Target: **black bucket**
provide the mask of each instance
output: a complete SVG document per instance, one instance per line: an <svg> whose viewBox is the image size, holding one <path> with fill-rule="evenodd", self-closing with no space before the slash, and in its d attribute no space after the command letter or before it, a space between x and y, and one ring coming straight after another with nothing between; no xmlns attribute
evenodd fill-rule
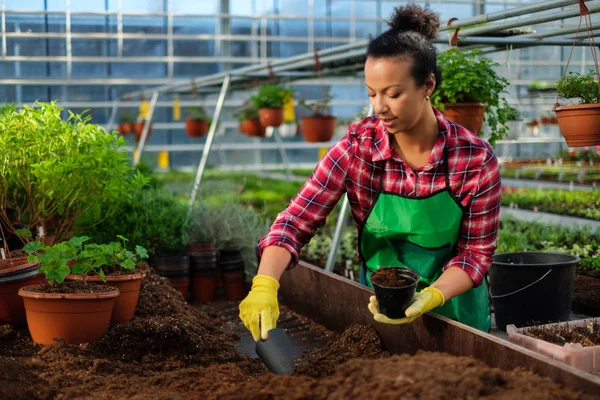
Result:
<svg viewBox="0 0 600 400"><path fill-rule="evenodd" d="M573 255L558 253L540 252L497 253L490 268L490 293L493 300L496 324L499 329L506 330L506 325L511 324L521 327L569 320L576 267L580 259Z"/></svg>
<svg viewBox="0 0 600 400"><path fill-rule="evenodd" d="M189 277L190 273L190 264L188 256L174 255L164 255L157 258L157 263L156 267L157 271L160 276L167 277L171 279L180 279Z"/></svg>
<svg viewBox="0 0 600 400"><path fill-rule="evenodd" d="M379 312L392 319L404 318L406 309L408 308L412 301L420 278L418 274L410 269L391 267L396 273L399 278L405 278L414 282L404 287L388 287L378 285L372 282L379 308Z"/></svg>

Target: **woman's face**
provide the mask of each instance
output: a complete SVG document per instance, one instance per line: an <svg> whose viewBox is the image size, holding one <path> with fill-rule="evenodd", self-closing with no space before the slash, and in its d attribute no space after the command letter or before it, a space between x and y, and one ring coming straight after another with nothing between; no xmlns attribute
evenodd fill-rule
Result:
<svg viewBox="0 0 600 400"><path fill-rule="evenodd" d="M396 58L375 58L369 57L365 64L365 75L366 85L374 113L379 117L389 133L394 134L402 132L410 132L421 119L430 105L428 98L435 87L435 79L432 73L424 85L418 86L411 74L412 61L408 59Z"/></svg>

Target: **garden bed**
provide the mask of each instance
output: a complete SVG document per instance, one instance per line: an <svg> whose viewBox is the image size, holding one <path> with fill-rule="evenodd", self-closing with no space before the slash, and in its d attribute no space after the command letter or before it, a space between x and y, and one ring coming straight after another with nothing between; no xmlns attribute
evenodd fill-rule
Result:
<svg viewBox="0 0 600 400"><path fill-rule="evenodd" d="M239 336L225 329L240 324L232 313L228 319L213 312L216 306L192 307L183 302L178 292L171 288L165 280L150 271L143 284L135 317L130 323L112 327L104 338L97 342L79 346L60 343L55 347L39 346L32 343L27 330L16 331L9 326L0 327L0 398L20 399L131 398L163 399L176 397L197 399L265 399L388 397L404 396L416 398L465 398L484 397L507 398L535 396L574 399L587 397L529 372L518 370L507 372L492 368L474 359L430 352L420 352L414 356L404 355L389 356L382 348L380 338L371 326L352 325L341 334L334 333L284 308L280 319L292 335L295 326L317 338L318 346L306 350L298 361L295 375L282 377L269 374L260 361L235 351Z"/></svg>

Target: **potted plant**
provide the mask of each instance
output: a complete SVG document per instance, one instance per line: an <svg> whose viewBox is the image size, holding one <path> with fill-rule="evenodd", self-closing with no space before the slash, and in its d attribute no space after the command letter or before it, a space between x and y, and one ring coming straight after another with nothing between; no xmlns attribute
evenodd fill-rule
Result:
<svg viewBox="0 0 600 400"><path fill-rule="evenodd" d="M100 127L89 123L90 117L71 113L67 121L61 118L62 108L53 103L39 103L39 107L26 106L19 110L6 110L0 116L0 146L3 156L0 162L0 217L9 233L14 233L18 228L11 214L15 214L24 228L35 233L41 227L53 227L56 242L61 242L71 237L76 219L85 213L96 211L101 203L109 205L91 224L97 224L104 218L109 218L136 189L146 184L147 179L133 169L127 153L120 150L126 143L125 138L110 134ZM43 232L42 241L47 232Z"/></svg>
<svg viewBox="0 0 600 400"><path fill-rule="evenodd" d="M134 129L136 141L140 141L146 121L145 119L138 118L135 123L134 125ZM149 140L150 136L152 132L152 124L153 123L149 122L148 132L145 140Z"/></svg>
<svg viewBox="0 0 600 400"><path fill-rule="evenodd" d="M494 145L496 141L505 137L508 131L507 122L517 116L516 110L510 106L505 98L501 96L509 85L509 80L499 77L494 68L500 65L485 57L480 57L481 50L462 51L453 48L439 54L438 63L442 73L442 81L432 95L432 104L441 111L448 118L479 135L484 121L490 128L489 144Z"/></svg>
<svg viewBox="0 0 600 400"><path fill-rule="evenodd" d="M68 242L63 242L50 246L46 246L40 241L29 242L24 248L30 255L28 259L31 263L39 263L39 272L44 274L48 284L27 286L20 289L18 294L23 298L28 327L34 342L46 345L55 345L54 339L62 339L71 344L79 344L98 340L105 334L109 327L115 299L119 296L119 289L103 285L97 285L77 281L65 282L65 278L71 273L71 265L76 256L76 250L88 238L82 237L74 237ZM89 271L81 270L82 274Z"/></svg>
<svg viewBox="0 0 600 400"><path fill-rule="evenodd" d="M257 94L251 97L250 101L259 111L259 119L262 126L265 127L269 126L276 127L280 126L283 122L283 105L288 98L293 95L293 90L280 86L272 84L265 84L260 87Z"/></svg>
<svg viewBox="0 0 600 400"><path fill-rule="evenodd" d="M134 129L134 125L135 117L129 114L124 114L121 118L119 123L117 127L118 132L122 135L127 135L133 133Z"/></svg>
<svg viewBox="0 0 600 400"><path fill-rule="evenodd" d="M312 111L312 115L306 117L302 117L300 124L306 141L314 143L319 142L327 142L331 140L335 132L335 124L336 118L328 114L328 108L331 97L328 93L321 101L317 101L309 104L304 100L301 100L299 104L304 107Z"/></svg>
<svg viewBox="0 0 600 400"><path fill-rule="evenodd" d="M600 144L600 92L599 81L594 70L587 74L583 75L574 72L570 72L562 79L557 84L558 93L560 97L567 99L578 100L578 104L561 105L557 104L553 109L556 114L561 132L569 146L575 147Z"/></svg>
<svg viewBox="0 0 600 400"><path fill-rule="evenodd" d="M119 241L115 241L108 244L84 244L85 239L76 243L77 245L71 274L65 277L68 281L79 281L99 283L104 282L110 286L118 288L121 296L115 301L111 322L117 324L127 323L133 317L137 303L142 280L146 275L135 268L138 262L148 257L148 252L143 246L135 245L135 251L127 250L125 243L129 240L118 234Z"/></svg>
<svg viewBox="0 0 600 400"><path fill-rule="evenodd" d="M201 106L196 106L188 109L188 116L185 121L186 131L187 135L191 137L200 137L208 133L209 128L210 124L210 120L203 107Z"/></svg>
<svg viewBox="0 0 600 400"><path fill-rule="evenodd" d="M258 109L249 103L245 103L243 107L236 113L239 121L239 131L245 133L249 136L265 137L265 127L261 125L259 118L259 114Z"/></svg>

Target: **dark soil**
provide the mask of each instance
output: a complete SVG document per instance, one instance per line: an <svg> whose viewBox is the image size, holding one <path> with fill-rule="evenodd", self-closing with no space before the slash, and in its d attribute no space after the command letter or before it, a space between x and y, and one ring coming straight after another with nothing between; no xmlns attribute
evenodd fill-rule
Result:
<svg viewBox="0 0 600 400"><path fill-rule="evenodd" d="M307 352L298 362L294 376L277 376L269 373L259 360L236 354L235 347L237 336L222 329L226 321L222 318L215 318L183 302L180 293L170 287L167 280L148 270L147 277L143 282L136 314L128 324L111 326L106 336L98 342L76 346L60 342L55 346L39 346L32 343L27 330L19 331L6 326L0 328L0 399L111 399L119 398L144 399L329 399L372 398L390 399L405 398L467 398L488 397L496 399L531 398L583 399L590 398L563 388L547 379L520 371L506 372L490 368L478 361L439 353L423 353L390 357L382 348L380 340L372 327L352 325L342 334L334 334L313 323L315 334L330 339L328 344ZM292 313L282 306L282 318L292 318Z"/></svg>
<svg viewBox="0 0 600 400"><path fill-rule="evenodd" d="M114 288L109 286L96 284L95 283L78 281L66 281L59 285L50 285L48 284L32 286L27 290L36 293L46 293L69 294L87 294L106 293L115 292Z"/></svg>
<svg viewBox="0 0 600 400"><path fill-rule="evenodd" d="M398 275L398 269L394 268L382 268L372 274L371 278L371 282L379 286L388 287L403 287L411 285L415 281L408 278Z"/></svg>
<svg viewBox="0 0 600 400"><path fill-rule="evenodd" d="M562 346L568 343L578 343L585 347L600 345L600 322L596 321L591 321L584 327L574 326L568 323L554 325L553 327L536 327L528 328L524 333L528 336L543 340L548 342L557 344Z"/></svg>
<svg viewBox="0 0 600 400"><path fill-rule="evenodd" d="M576 301L600 307L600 274L596 277L590 273L585 274L579 273L575 276L573 297Z"/></svg>

